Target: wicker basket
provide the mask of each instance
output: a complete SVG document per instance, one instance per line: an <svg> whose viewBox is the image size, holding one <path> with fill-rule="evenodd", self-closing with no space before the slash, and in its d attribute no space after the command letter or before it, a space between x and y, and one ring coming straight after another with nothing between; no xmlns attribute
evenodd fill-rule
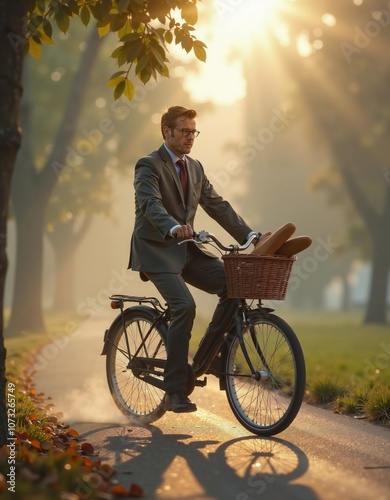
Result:
<svg viewBox="0 0 390 500"><path fill-rule="evenodd" d="M226 277L228 297L238 298L280 300L284 300L293 263L296 259L295 255L291 257L272 255L246 254L228 254L222 257L224 262Z"/></svg>

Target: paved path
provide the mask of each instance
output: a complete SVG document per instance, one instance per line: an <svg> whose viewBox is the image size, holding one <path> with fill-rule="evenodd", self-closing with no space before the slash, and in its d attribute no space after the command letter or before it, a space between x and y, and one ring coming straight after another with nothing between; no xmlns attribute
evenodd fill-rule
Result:
<svg viewBox="0 0 390 500"><path fill-rule="evenodd" d="M64 420L78 430L99 452L101 459L112 464L118 472L118 480L123 484L136 483L143 487L147 499L236 500L333 499L358 500L362 499L388 500L390 496L390 431L379 426L305 405L290 428L273 438L257 438L241 427L231 412L224 393L219 391L216 378L209 376L207 387L195 389L191 397L198 405L197 413L178 415L168 413L152 426L142 427L122 417L112 401L106 384L105 373L105 358L100 355L104 331L111 319L107 318L86 321L80 329L60 342L46 347L37 358L36 388L55 400L57 411L64 412Z"/></svg>

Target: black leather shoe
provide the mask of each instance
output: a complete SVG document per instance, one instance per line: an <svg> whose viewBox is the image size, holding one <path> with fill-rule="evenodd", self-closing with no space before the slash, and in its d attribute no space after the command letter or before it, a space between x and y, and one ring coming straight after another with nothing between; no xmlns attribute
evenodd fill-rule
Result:
<svg viewBox="0 0 390 500"><path fill-rule="evenodd" d="M197 409L196 405L190 401L185 392L179 392L171 394L165 394L165 411L172 411L177 413L192 412L196 411Z"/></svg>

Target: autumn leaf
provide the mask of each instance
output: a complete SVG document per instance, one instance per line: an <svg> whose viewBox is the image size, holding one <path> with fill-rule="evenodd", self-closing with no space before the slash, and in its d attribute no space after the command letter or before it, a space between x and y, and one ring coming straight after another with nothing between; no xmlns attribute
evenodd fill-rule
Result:
<svg viewBox="0 0 390 500"><path fill-rule="evenodd" d="M140 498L144 496L144 493L142 488L138 485L134 483L132 483L129 490L129 496L133 498Z"/></svg>
<svg viewBox="0 0 390 500"><path fill-rule="evenodd" d="M30 443L31 447L39 451L41 451L42 450L41 445L41 443L37 440L32 440Z"/></svg>
<svg viewBox="0 0 390 500"><path fill-rule="evenodd" d="M207 57L206 51L205 48L205 44L202 42L195 40L193 44L193 48L195 55L199 61L205 62Z"/></svg>
<svg viewBox="0 0 390 500"><path fill-rule="evenodd" d="M73 437L79 436L79 434L75 429L71 429L71 428L67 430L67 435Z"/></svg>
<svg viewBox="0 0 390 500"><path fill-rule="evenodd" d="M89 455L93 455L94 453L94 448L92 444L88 443L83 443L81 446L81 451L85 454Z"/></svg>
<svg viewBox="0 0 390 500"><path fill-rule="evenodd" d="M127 497L128 495L126 488L122 485L116 485L111 488L111 492L116 496L123 497Z"/></svg>

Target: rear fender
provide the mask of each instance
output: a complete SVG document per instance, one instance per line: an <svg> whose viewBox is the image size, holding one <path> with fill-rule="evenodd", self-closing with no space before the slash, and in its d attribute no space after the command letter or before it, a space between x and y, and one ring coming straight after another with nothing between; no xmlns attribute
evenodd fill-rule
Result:
<svg viewBox="0 0 390 500"><path fill-rule="evenodd" d="M153 319L158 319L161 314L162 313L147 306L139 305L127 308L123 312L123 316L122 317L122 313L119 313L110 326L105 332L103 342L104 342L103 349L101 355L106 355L108 346L113 339L118 329L123 325L123 317L124 316L125 323L130 315L131 316L135 313L143 313L153 317ZM164 339L165 343L167 339L167 329L166 324L164 319L160 319L162 320L159 322Z"/></svg>

